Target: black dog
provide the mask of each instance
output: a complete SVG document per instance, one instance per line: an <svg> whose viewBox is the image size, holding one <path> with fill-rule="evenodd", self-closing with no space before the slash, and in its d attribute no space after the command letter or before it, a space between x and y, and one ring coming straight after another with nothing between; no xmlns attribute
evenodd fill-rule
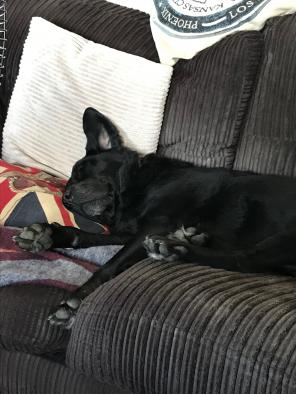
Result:
<svg viewBox="0 0 296 394"><path fill-rule="evenodd" d="M71 247L76 248L112 244L125 244L124 248L70 298L61 304L49 319L51 323L70 328L75 318L76 311L82 299L93 291L96 287L112 278L147 255L165 261L179 260L242 272L265 272L294 274L296 267L296 181L286 177L263 176L217 169L198 168L185 162L163 158L153 155L141 157L135 152L124 147L115 126L105 117L94 109L90 108L85 111L83 122L84 130L87 137L86 156L75 164L62 200L67 208L93 220L109 225L112 235L94 235L74 228L43 224L35 224L24 230L15 240L20 247L33 251L58 247Z"/></svg>

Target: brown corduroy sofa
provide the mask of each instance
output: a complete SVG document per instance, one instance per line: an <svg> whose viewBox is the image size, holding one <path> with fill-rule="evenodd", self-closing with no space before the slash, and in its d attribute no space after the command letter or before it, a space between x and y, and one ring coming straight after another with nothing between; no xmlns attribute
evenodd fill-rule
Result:
<svg viewBox="0 0 296 394"><path fill-rule="evenodd" d="M134 266L90 295L82 305L71 333L48 325L46 318L50 311L65 295L64 290L43 286L8 286L0 289L0 393L72 394L93 393L242 394L247 393L296 394L296 280L288 277L242 274L213 269L200 265L178 264L163 264L146 259ZM262 173L296 176L296 14L269 20L261 32L242 32L227 38L188 61L181 61L176 64L166 107L158 151L159 155L185 159L207 167L219 166ZM0 131L3 126L11 93L16 79L23 44L31 16L40 16L96 42L159 62L151 34L147 15L99 0L10 0L7 4L7 46L4 76L0 90Z"/></svg>

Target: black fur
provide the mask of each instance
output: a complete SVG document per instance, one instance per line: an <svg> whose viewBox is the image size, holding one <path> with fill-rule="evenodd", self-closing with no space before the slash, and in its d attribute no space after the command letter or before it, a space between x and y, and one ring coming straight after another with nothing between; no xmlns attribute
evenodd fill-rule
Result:
<svg viewBox="0 0 296 394"><path fill-rule="evenodd" d="M244 272L269 272L294 274L296 266L296 181L286 177L256 175L219 169L199 168L185 162L158 157L152 154L141 158L136 152L124 147L115 127L107 118L92 108L85 110L83 124L87 139L86 156L75 164L64 195L64 203L66 207L96 221L110 225L111 236L89 234L72 228L51 226L52 247L83 247L119 243L126 245L123 249L82 287L77 292L77 298L82 299L100 284L110 279L146 255L143 240L147 250L151 245L161 257L160 245L165 245L168 257L181 255L181 260L214 267ZM204 246L195 245L187 239L183 240L166 236L183 227L195 227L198 233L208 234L208 243Z"/></svg>

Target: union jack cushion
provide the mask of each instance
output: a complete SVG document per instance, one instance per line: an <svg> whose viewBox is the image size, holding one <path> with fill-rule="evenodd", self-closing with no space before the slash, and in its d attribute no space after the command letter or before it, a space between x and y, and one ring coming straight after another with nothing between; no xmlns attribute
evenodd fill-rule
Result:
<svg viewBox="0 0 296 394"><path fill-rule="evenodd" d="M56 222L62 225L77 227L90 232L103 233L108 233L107 227L101 224L95 223L69 211L62 205L62 195L67 181L48 174L36 168L22 166L10 164L3 160L0 160L0 225L18 227L22 227L36 222L43 223L49 223Z"/></svg>

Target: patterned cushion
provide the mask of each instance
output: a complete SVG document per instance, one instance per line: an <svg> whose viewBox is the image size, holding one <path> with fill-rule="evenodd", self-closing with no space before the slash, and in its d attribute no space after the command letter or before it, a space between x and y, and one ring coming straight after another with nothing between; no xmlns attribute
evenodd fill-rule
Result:
<svg viewBox="0 0 296 394"><path fill-rule="evenodd" d="M87 220L79 215L72 213L65 208L62 203L62 196L65 185L67 181L47 174L35 168L12 165L0 159L0 224L9 226L22 227L37 222L56 222L62 225L78 227L88 231L101 233L108 232L105 227Z"/></svg>
<svg viewBox="0 0 296 394"><path fill-rule="evenodd" d="M225 37L239 31L260 30L264 25L267 19L279 15L283 15L296 12L296 6L295 0L228 0L222 1L206 0L148 0L151 4L152 10L151 27L162 64L174 64L177 58L189 59L202 50L209 47Z"/></svg>

